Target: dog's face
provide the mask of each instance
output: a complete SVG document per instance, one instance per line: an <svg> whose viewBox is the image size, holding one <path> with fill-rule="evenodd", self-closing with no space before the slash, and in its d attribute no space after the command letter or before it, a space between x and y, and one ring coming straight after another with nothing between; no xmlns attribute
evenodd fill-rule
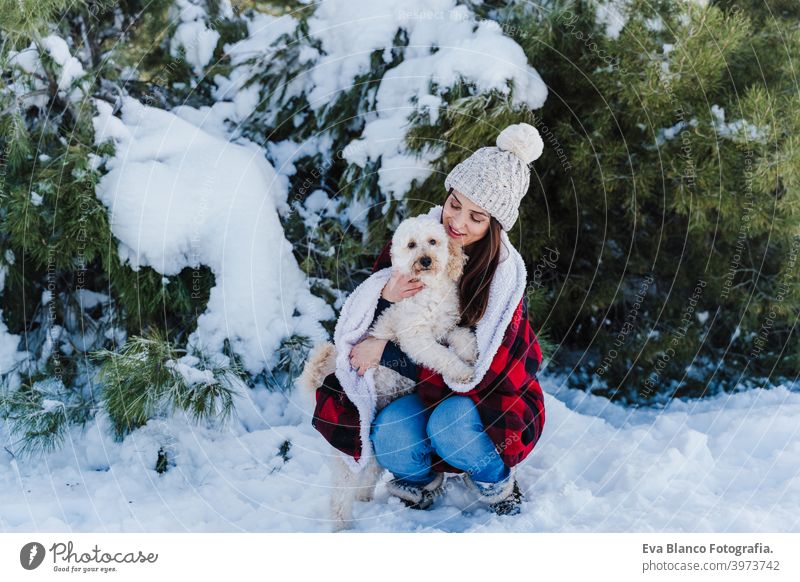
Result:
<svg viewBox="0 0 800 582"><path fill-rule="evenodd" d="M431 279L444 275L457 282L460 278L466 258L461 246L447 235L442 224L427 216L417 216L403 221L398 227L392 239L391 254L393 266L422 280Z"/></svg>

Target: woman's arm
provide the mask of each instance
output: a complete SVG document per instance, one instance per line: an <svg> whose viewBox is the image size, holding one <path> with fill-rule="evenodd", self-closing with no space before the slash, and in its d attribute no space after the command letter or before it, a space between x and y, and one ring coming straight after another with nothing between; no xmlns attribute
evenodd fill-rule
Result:
<svg viewBox="0 0 800 582"><path fill-rule="evenodd" d="M390 368L407 377L415 380L417 371L409 358L400 349L396 344L383 340L367 337L353 347L350 354L351 366L358 371L358 375L363 375L370 368L380 364ZM424 286L419 280L399 272L394 272L384 287L378 301L372 323L394 302L410 297L421 291Z"/></svg>
<svg viewBox="0 0 800 582"><path fill-rule="evenodd" d="M410 379L416 381L418 373L418 367L401 349L398 344L392 341L388 341L385 346L380 359L380 365L391 369ZM381 297L379 300L373 323L387 307L391 306L392 302L388 301Z"/></svg>
<svg viewBox="0 0 800 582"><path fill-rule="evenodd" d="M389 368L410 379L416 381L418 373L418 367L395 342L382 340L374 340L377 341L385 341L384 346L378 363L383 366ZM383 312L387 308L393 304L382 297L379 300L372 323L374 323ZM357 351L357 355L364 356Z"/></svg>
<svg viewBox="0 0 800 582"><path fill-rule="evenodd" d="M380 365L389 368L398 373L416 382L418 375L418 367L395 342L389 341L385 347L380 360Z"/></svg>

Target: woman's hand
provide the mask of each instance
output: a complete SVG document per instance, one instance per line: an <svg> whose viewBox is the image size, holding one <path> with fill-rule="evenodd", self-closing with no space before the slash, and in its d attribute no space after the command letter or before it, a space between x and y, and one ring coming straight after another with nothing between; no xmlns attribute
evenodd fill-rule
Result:
<svg viewBox="0 0 800 582"><path fill-rule="evenodd" d="M358 375L363 376L367 369L377 366L383 353L388 340L382 340L369 336L353 347L350 353L350 358L351 368L358 370Z"/></svg>
<svg viewBox="0 0 800 582"><path fill-rule="evenodd" d="M414 295L423 289L424 285L419 279L395 270L386 284L383 289L381 295L384 299L393 303Z"/></svg>

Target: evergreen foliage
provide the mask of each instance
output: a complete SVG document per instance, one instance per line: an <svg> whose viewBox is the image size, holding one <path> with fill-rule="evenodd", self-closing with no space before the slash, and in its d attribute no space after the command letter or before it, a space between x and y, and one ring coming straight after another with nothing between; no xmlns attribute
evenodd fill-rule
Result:
<svg viewBox="0 0 800 582"><path fill-rule="evenodd" d="M234 408L233 399L241 385L242 371L235 362L208 362L196 356L179 358L179 354L186 351L177 349L154 330L148 337L137 336L130 338L119 351L101 350L92 355L102 363L99 372L99 379L103 385L101 402L113 423L116 436L121 438L153 417L173 414L177 410L185 411L194 422L218 420L223 423L230 418Z"/></svg>
<svg viewBox="0 0 800 582"><path fill-rule="evenodd" d="M208 301L215 277L206 266L166 278L148 266L135 271L121 262L106 210L93 193L114 147L94 144L92 97L115 105L124 94L159 108L212 106L219 99L219 79L247 71L241 90L258 87L258 103L250 116L227 124L232 141L243 138L262 145L276 166L286 160L286 146L296 145L286 207L280 209L284 232L315 293L338 309L349 291L369 275L375 258L400 220L444 201L444 176L473 150L491 144L504 126L525 121L538 127L545 144L510 238L529 266L528 311L550 367L569 371L575 386L633 404L659 403L675 396L700 396L748 382L764 385L798 375L800 352L795 325L800 302L797 259L800 252L800 101L795 66L800 60L800 7L790 0L721 0L702 3L665 1L551 0L540 4L491 0L462 2L480 19L494 20L519 46L548 85L549 96L542 110L529 111L510 93L483 91L464 78L442 92L438 115L422 107L410 112L406 151L433 160L433 171L398 199L380 191L380 159L354 165L343 154L361 139L366 122L376 115L376 94L385 75L410 55L408 33L399 25L391 47L373 50L369 69L326 103L312 103L303 85L323 47L307 24L317 6L299 1L237 1L231 16L223 2L191 0L204 10L205 26L221 35L209 63L198 76L182 47L174 52L177 1L0 0L0 316L9 333L23 335L27 357L4 371L0 410L27 455L51 450L65 439L70 425L84 422L101 407L109 413L119 438L153 418L180 410L197 421L228 418L243 374L232 353L215 360L182 349ZM231 56L224 47L249 37L248 22L260 12L292 15L298 25L248 57ZM280 390L289 390L311 346L307 337L293 335L283 340L276 368L246 380ZM60 88L63 67L50 51L49 33L62 37L85 71ZM25 49L35 52L43 70L33 74L10 56ZM624 26L612 27L602 11L612 3L625 18Z"/></svg>
<svg viewBox="0 0 800 582"><path fill-rule="evenodd" d="M15 452L22 456L32 456L52 451L60 447L65 441L70 424L84 424L89 415L91 403L80 392L67 389L58 377L43 377L14 391L3 390L0 394L0 418L9 423L12 436L17 437Z"/></svg>
<svg viewBox="0 0 800 582"><path fill-rule="evenodd" d="M524 3L484 2L484 14L512 32L549 86L550 98L535 116L508 112L487 98L481 107L474 97L447 109L433 126L420 125L414 132L423 145L441 135L448 138L437 168L444 173L463 158L462 146L470 150L491 142L508 121L526 121L538 127L546 144L512 237L529 266L540 260L546 247L558 249L558 267L544 272L549 310L530 312L535 325L545 319L558 347L555 359L576 386L632 403L645 403L677 396L697 396L752 380L761 382L796 376L799 367L797 335L793 333L800 296L797 280L798 222L798 94L794 70L800 48L795 7L783 6L769 17L769 7L722 2L704 8L693 3L631 2L625 11L627 22L615 38L598 19L596 2L555 0L535 9ZM432 176L414 196L427 203L440 201L441 174Z"/></svg>
<svg viewBox="0 0 800 582"><path fill-rule="evenodd" d="M177 86L188 80L177 58L170 56L168 38L153 33L173 30L165 22L172 2L165 0L145 4L97 1L70 3L57 1L1 3L0 33L3 80L0 89L0 249L2 318L10 333L22 335L28 358L17 362L13 368L1 370L3 382L0 411L20 440L20 455L51 451L62 443L70 424L84 421L97 411L93 387L96 371L86 356L96 351L106 355L124 344L123 354L131 352L126 336L161 328L171 342L184 342L206 304L215 279L209 268L187 269L168 279L147 266L135 271L120 261L106 211L94 191L114 148L110 143L95 145L90 96L113 103L128 89L157 102L154 96L178 93ZM197 421L217 415L224 420L232 411L233 379L242 373L235 364L214 366L215 381L191 386L176 380L161 404L185 410ZM59 34L85 71L64 88L59 86L63 68L50 51L54 41L46 35ZM119 430L146 422L134 405L132 415L109 409ZM33 73L12 56L17 53L35 57L42 67ZM131 65L141 65L143 79L129 79ZM146 53L146 64L135 61ZM114 404L122 406L117 385L117 399ZM156 405L153 414L164 412Z"/></svg>

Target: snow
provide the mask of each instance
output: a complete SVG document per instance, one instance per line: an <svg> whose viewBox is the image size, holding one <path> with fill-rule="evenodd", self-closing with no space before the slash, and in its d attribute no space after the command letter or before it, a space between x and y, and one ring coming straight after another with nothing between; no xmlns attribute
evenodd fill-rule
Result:
<svg viewBox="0 0 800 582"><path fill-rule="evenodd" d="M305 227L309 229L317 228L323 217L336 215L335 206L335 202L329 198L325 191L319 190L315 190L307 198L302 205L298 202L295 203L295 208L303 219ZM335 249L331 248L331 254Z"/></svg>
<svg viewBox="0 0 800 582"><path fill-rule="evenodd" d="M199 363L199 359L193 356L188 356L192 360L188 362L171 360L166 363L167 368L173 369L179 373L188 386L211 384L215 384L215 379L212 370L198 370L195 366Z"/></svg>
<svg viewBox="0 0 800 582"><path fill-rule="evenodd" d="M251 142L236 145L211 134L172 113L146 106L129 97L123 99L122 120L111 115L111 105L96 100L98 116L93 119L97 142L110 138L114 141L117 155L106 163L110 171L98 182L97 195L109 210L111 229L119 243L118 250L121 260L135 269L148 265L164 276L174 276L187 267L209 266L216 279L208 304L188 342L208 356L222 352L226 338L242 360L247 373L255 374L274 367L281 341L295 333L319 340L328 338L319 321L334 317L333 310L321 299L311 294L305 276L293 257L291 244L285 239L275 204L287 195L262 149Z"/></svg>
<svg viewBox="0 0 800 582"><path fill-rule="evenodd" d="M381 159L378 183L383 194L400 199L416 180L421 181L429 176L436 151L429 152L418 158L407 153L404 139L409 127L407 119L416 108L427 110L435 123L442 100L439 96L459 82L473 84L480 93L495 90L507 95L513 85L513 104L535 109L542 107L548 91L537 71L529 65L522 48L491 21L477 21L466 6L457 6L455 0L411 0L401 4L368 0L329 0L320 4L309 22L310 35L320 40L324 53L309 74L312 87L308 94L311 107L318 107L353 87L356 77L370 71L370 54L383 48L385 61L399 27L408 34L408 45L403 51L403 60L384 74L375 98L375 118L367 121L362 137L368 144L367 151L347 160L363 167L367 160ZM359 27L359 34L352 34L353 25ZM431 94L432 83L437 86Z"/></svg>
<svg viewBox="0 0 800 582"><path fill-rule="evenodd" d="M48 413L53 412L60 408L64 406L64 403L58 400L43 399L41 405L43 411Z"/></svg>
<svg viewBox="0 0 800 582"><path fill-rule="evenodd" d="M300 143L290 140L285 140L277 142L268 142L267 147L267 152L275 167L276 171L285 176L293 176L296 172L296 167L292 162L306 156L312 156L321 151L326 150L332 147L332 142L329 135L317 135Z"/></svg>
<svg viewBox="0 0 800 582"><path fill-rule="evenodd" d="M264 54L281 36L293 33L299 21L288 15L276 16L264 13L256 12L246 22L248 33L247 38L232 44L224 44L224 51L231 59L231 64L236 67L254 56ZM306 58L312 55L305 53Z"/></svg>
<svg viewBox="0 0 800 582"><path fill-rule="evenodd" d="M730 122L726 122L725 117L725 110L721 107L717 105L711 105L711 111L715 127L717 132L720 137L732 139L736 141L747 143L749 141L763 142L767 137L767 128L759 128L743 119Z"/></svg>
<svg viewBox="0 0 800 582"><path fill-rule="evenodd" d="M70 55L69 49L65 40L55 35L50 35L42 40L44 46L52 58L61 68L61 73L58 80L58 89L63 90L68 89L76 79L86 74L79 60Z"/></svg>
<svg viewBox="0 0 800 582"><path fill-rule="evenodd" d="M86 289L78 289L76 292L76 298L80 306L81 310L85 311L90 310L101 304L106 303L110 300L108 295Z"/></svg>
<svg viewBox="0 0 800 582"><path fill-rule="evenodd" d="M8 54L8 63L13 79L9 84L10 91L17 95L25 106L45 107L49 99L47 92L48 85L40 54L34 42L21 51L10 50ZM79 60L71 55L67 42L59 36L52 34L42 39L42 46L58 69L57 87L60 95L76 103L81 101L90 92L90 83L87 79L77 82L86 74ZM42 94L35 94L39 91L46 91Z"/></svg>
<svg viewBox="0 0 800 582"><path fill-rule="evenodd" d="M183 49L186 60L193 70L194 75L200 77L204 68L211 60L220 36L219 32L208 27L206 20L207 16L204 8L191 0L177 0L171 9L174 19L176 12L179 23L171 40L170 47L170 55L176 58L180 58L180 50Z"/></svg>
<svg viewBox="0 0 800 582"><path fill-rule="evenodd" d="M21 337L18 335L10 333L2 317L2 310L0 310L0 375L5 376L20 360L24 358L24 353L18 351Z"/></svg>
<svg viewBox="0 0 800 582"><path fill-rule="evenodd" d="M370 0L327 0L317 4L308 22L308 34L299 33L298 61L309 68L288 80L271 95L261 95L268 103L266 114L285 108L295 96L306 95L311 109L319 115L341 95L353 89L360 77L371 72L371 54L381 50L384 63L391 64L394 50L401 58L400 63L387 68L363 118L365 126L361 135L352 142L359 147L347 147L341 152L345 160L361 167L379 160L378 183L383 199L401 199L414 182L426 179L432 171L431 165L436 156L435 147L418 157L409 153L405 142L410 126L408 119L414 111L427 112L432 123L436 123L441 108L447 105L441 97L457 83L469 84L475 94L492 90L508 95L513 88L513 105L522 108L541 108L547 96L547 88L537 71L529 65L522 48L491 20L478 20L468 7L456 4L455 0L410 0L404 3ZM233 104L235 112L226 113L233 122L239 122L253 112L259 102L256 96L242 96L245 83L262 76L267 68L285 65L273 56L279 48L291 48L296 41L280 43L280 36L295 33L299 22L288 16L257 15L248 25L248 37L223 48L234 66L229 76L215 76L215 99L230 101L214 104L218 108ZM298 144L295 155L320 153L326 159L334 155L321 139L314 138L312 151ZM348 215L364 233L366 213L371 201L360 201ZM273 158L279 173L294 174L295 168L284 155L279 162ZM408 36L408 46L396 48L396 36L402 30ZM302 123L303 116L297 115L294 123Z"/></svg>
<svg viewBox="0 0 800 582"><path fill-rule="evenodd" d="M760 128L743 119L730 122L726 122L725 109L713 103L710 108L714 128L720 138L729 139L742 143L746 143L750 141L763 142L768 134L767 128ZM695 117L687 121L681 120L671 127L658 129L656 136L656 145L660 147L666 142L675 138L683 131L689 127L698 127L698 121Z"/></svg>
<svg viewBox="0 0 800 582"><path fill-rule="evenodd" d="M282 35L293 33L299 22L288 15L277 17L267 14L255 13L246 22L249 36L233 44L227 43L223 46L223 53L230 59L232 69L229 76L215 75L214 80L215 87L212 91L212 95L217 101L212 107L219 114L238 124L246 119L254 112L260 101L260 83L254 83L246 87L247 82L260 73L270 62L270 57L275 50L273 46ZM311 58L311 54L305 50L303 58ZM247 62L254 57L258 57L255 63Z"/></svg>
<svg viewBox="0 0 800 582"><path fill-rule="evenodd" d="M630 7L630 0L597 0L594 2L596 22L604 27L605 32L607 36L613 39L618 38L628 19L627 12Z"/></svg>
<svg viewBox="0 0 800 582"><path fill-rule="evenodd" d="M449 477L447 494L428 512L408 510L386 493L384 474L372 503L355 503L356 531L569 532L661 531L666 532L795 532L800 491L800 443L796 419L800 413L800 392L784 386L718 396L700 401L674 401L664 410L623 408L603 398L562 387L560 378L547 376L543 380L547 420L542 437L531 455L519 466L518 477L527 497L521 516L498 518L476 503L460 477ZM113 440L108 419L101 415L82 429L72 427L65 448L39 461L16 459L0 450L0 529L6 533L40 531L76 532L247 531L328 531L329 447L310 425L310 396L267 391L260 385L237 401L238 415L223 429L193 425L181 416L151 421L119 443ZM171 467L161 476L154 469L160 447L167 449ZM290 443L286 462L279 452L287 439Z"/></svg>
<svg viewBox="0 0 800 582"><path fill-rule="evenodd" d="M689 121L681 120L672 126L667 128L659 128L656 134L656 145L659 147L663 145L667 142L679 136L684 130L688 130L689 127L698 127L698 120L692 117Z"/></svg>

